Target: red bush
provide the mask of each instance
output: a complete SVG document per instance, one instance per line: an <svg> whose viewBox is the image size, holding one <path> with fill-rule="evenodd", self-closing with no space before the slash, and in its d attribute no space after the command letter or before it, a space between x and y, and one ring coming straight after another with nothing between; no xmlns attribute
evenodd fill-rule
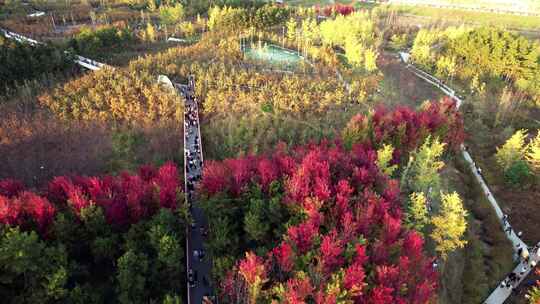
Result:
<svg viewBox="0 0 540 304"><path fill-rule="evenodd" d="M94 204L104 209L105 216L108 222L116 226L122 226L137 222L155 213L160 208L177 209L177 193L182 190L182 183L178 175L178 171L174 163L167 163L157 170L150 166L144 166L140 168L139 175L133 175L126 172L122 173L118 176L88 177L75 176L71 177L63 176L54 178L49 184L43 196L29 192L21 192L22 184L9 180L0 180L0 223L7 225L17 225L30 228L33 223L44 234L53 220L57 209L69 208L79 217L82 209ZM57 208L49 202L56 204Z"/></svg>
<svg viewBox="0 0 540 304"><path fill-rule="evenodd" d="M327 17L339 14L339 15L343 15L345 16L349 15L355 11L353 5L348 5L338 4L340 3L332 5L328 5L321 9L318 5L314 7L317 14L321 14Z"/></svg>
<svg viewBox="0 0 540 304"><path fill-rule="evenodd" d="M0 195L6 196L10 198L17 195L24 190L24 185L19 181L11 179L3 179L5 180L0 180Z"/></svg>
<svg viewBox="0 0 540 304"><path fill-rule="evenodd" d="M279 266L280 266L281 270L287 272L291 271L293 267L294 257L294 252L292 247L286 242L282 242L281 245L273 249L272 253L273 255L277 260Z"/></svg>
<svg viewBox="0 0 540 304"><path fill-rule="evenodd" d="M25 191L16 196L9 198L4 196L0 196L0 223L6 225L10 225L14 226L19 225L25 226L25 228L33 228L34 225L41 233L46 233L49 225L51 224L54 219L56 211L55 207L45 198L39 196L33 193Z"/></svg>

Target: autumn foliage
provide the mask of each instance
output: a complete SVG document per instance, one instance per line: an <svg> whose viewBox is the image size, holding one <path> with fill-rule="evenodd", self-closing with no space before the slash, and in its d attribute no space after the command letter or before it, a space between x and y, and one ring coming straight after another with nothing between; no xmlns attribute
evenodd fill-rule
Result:
<svg viewBox="0 0 540 304"><path fill-rule="evenodd" d="M423 251L424 241L421 235L402 224L404 218L398 182L388 177L377 165L377 147L385 143L396 144L397 150L391 163L399 164L401 159L423 142L427 135L437 135L451 146L458 147L463 137L462 121L452 101L446 100L439 103L432 103L417 113L405 107L394 110L379 109L367 117L354 117L349 128L358 123L362 126L346 132L354 135L348 150L340 140L288 149L280 146L274 153L259 157L249 156L217 162L208 162L204 170L201 188L208 197L225 195L233 199L241 197L256 185L269 196L269 185L281 184L284 192L281 202L299 221L292 221L275 247L259 257L250 252L234 266L222 283L223 300L233 303L240 301L253 302L270 300L280 303L427 303L434 300L438 279L431 260Z"/></svg>
<svg viewBox="0 0 540 304"><path fill-rule="evenodd" d="M89 177L83 176L59 176L52 180L42 194L38 194L25 190L21 183L10 179L0 180L0 224L30 228L38 228L40 232L46 233L58 210L69 208L76 214L80 216L81 210L95 204L102 208L108 222L112 225L120 227L138 222L155 214L159 208L176 209L181 191L181 182L177 168L173 163L168 163L157 169L150 166L142 166L137 174L122 173L118 176Z"/></svg>
<svg viewBox="0 0 540 304"><path fill-rule="evenodd" d="M353 5L346 5L337 3L337 4L332 5L328 5L322 8L318 6L315 7L315 11L327 17L333 16L334 15L342 15L346 16L349 15L355 11L355 9Z"/></svg>
<svg viewBox="0 0 540 304"><path fill-rule="evenodd" d="M401 152L405 152L416 147L424 141L429 134L433 137L438 137L451 148L455 150L458 149L464 138L463 125L463 120L455 105L455 101L448 98L444 98L440 102L434 103L432 102L425 104L421 110L416 112L405 106L399 107L391 111L381 106L368 116L358 114L352 118L347 127L343 132L343 139L345 144L349 146L356 142L362 142L367 140L379 147L384 143L390 144Z"/></svg>

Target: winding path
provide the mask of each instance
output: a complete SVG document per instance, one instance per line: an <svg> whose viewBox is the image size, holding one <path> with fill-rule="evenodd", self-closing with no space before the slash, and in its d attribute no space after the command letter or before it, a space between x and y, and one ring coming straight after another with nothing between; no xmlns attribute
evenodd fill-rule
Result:
<svg viewBox="0 0 540 304"><path fill-rule="evenodd" d="M507 276L489 296L483 303L486 304L503 304L512 293L512 289L517 287L534 268L531 262L534 261L536 264L540 262L540 251L538 245L532 248L527 246L518 236L512 228L482 176L480 171L473 159L467 148L462 143L461 148L462 154L476 180L480 185L488 201L496 213L498 219L505 234L512 244L513 250L517 255L520 262L515 268L512 273ZM448 96L455 100L458 108L462 105L462 99L455 94L455 91L446 85L440 80L432 75L415 67L408 62L410 55L401 51L399 54L402 60L407 64L407 68L412 71L415 75L437 87ZM517 253L526 248L530 253L530 260L526 263ZM514 273L517 279L511 282L509 277Z"/></svg>

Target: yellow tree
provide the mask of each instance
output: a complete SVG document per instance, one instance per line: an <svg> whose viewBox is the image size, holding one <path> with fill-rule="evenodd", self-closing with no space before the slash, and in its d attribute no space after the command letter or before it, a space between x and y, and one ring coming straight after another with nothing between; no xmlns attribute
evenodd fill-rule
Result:
<svg viewBox="0 0 540 304"><path fill-rule="evenodd" d="M535 138L527 145L525 157L531 168L536 172L540 172L540 132L538 132Z"/></svg>
<svg viewBox="0 0 540 304"><path fill-rule="evenodd" d="M516 162L523 159L525 155L525 148L526 130L522 129L519 130L507 140L503 146L497 148L497 151L495 157L497 162L505 172Z"/></svg>
<svg viewBox="0 0 540 304"><path fill-rule="evenodd" d="M364 53L364 49L362 45L355 37L351 36L346 40L344 49L347 60L352 66L359 66L361 67L364 63L365 58Z"/></svg>
<svg viewBox="0 0 540 304"><path fill-rule="evenodd" d="M415 153L414 158L414 163L412 167L413 175L411 178L411 186L414 191L427 193L431 187L436 192L439 187L440 181L439 170L443 168L444 162L440 160L446 144L440 142L438 138L432 140L429 136L420 148L418 152Z"/></svg>
<svg viewBox="0 0 540 304"><path fill-rule="evenodd" d="M287 22L286 24L287 32L287 39L290 41L294 41L296 37L296 28L297 26L296 21L294 18L290 18Z"/></svg>
<svg viewBox="0 0 540 304"><path fill-rule="evenodd" d="M147 25L146 29L144 33L144 40L148 42L154 42L156 39L156 32L153 26L149 21L147 24Z"/></svg>
<svg viewBox="0 0 540 304"><path fill-rule="evenodd" d="M377 70L377 66L376 62L378 55L377 51L372 49L367 49L364 54L364 66L365 70L371 73Z"/></svg>
<svg viewBox="0 0 540 304"><path fill-rule="evenodd" d="M409 228L412 228L421 233L424 227L429 223L427 205L427 200L423 192L413 192L410 196L409 201L409 205L408 207L406 221Z"/></svg>
<svg viewBox="0 0 540 304"><path fill-rule="evenodd" d="M391 159L392 161L394 149L391 144L385 144L378 150L377 151L377 162L376 162L379 168L382 172L388 176L392 175L395 169L397 169L397 165L390 165Z"/></svg>
<svg viewBox="0 0 540 304"><path fill-rule="evenodd" d="M193 23L189 22L190 21L186 21L181 23L180 24L181 31L185 36L186 37L193 37L195 33L195 29Z"/></svg>
<svg viewBox="0 0 540 304"><path fill-rule="evenodd" d="M467 213L463 206L462 200L456 192L448 194L441 193L442 200L440 213L431 220L434 227L431 236L436 244L436 251L440 254L443 259L447 258L448 253L459 248L463 248L467 243L467 241L462 239L467 227L467 223L466 219Z"/></svg>
<svg viewBox="0 0 540 304"><path fill-rule="evenodd" d="M437 69L436 70L436 75L440 78L444 78L451 79L455 76L457 65L456 61L454 57L441 56L437 61L436 64Z"/></svg>

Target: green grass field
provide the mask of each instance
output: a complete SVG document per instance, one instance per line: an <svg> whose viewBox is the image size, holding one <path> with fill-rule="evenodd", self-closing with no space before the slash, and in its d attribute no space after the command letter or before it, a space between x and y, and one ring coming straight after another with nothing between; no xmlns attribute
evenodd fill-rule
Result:
<svg viewBox="0 0 540 304"><path fill-rule="evenodd" d="M453 21L459 21L463 23L470 23L488 26L496 26L511 29L540 30L540 17L530 16L523 16L508 14L498 14L483 12L477 12L455 9L444 9L419 6L397 5L391 5L400 12L398 13L432 18L436 20Z"/></svg>
<svg viewBox="0 0 540 304"><path fill-rule="evenodd" d="M478 12L456 9L435 8L426 6L416 6L394 4L390 6L395 9L401 14L411 16L415 16L432 18L433 22L442 21L453 23L466 23L489 26L496 26L510 29L523 30L529 30L536 31L540 30L540 17L532 16L524 16L509 14L498 14L486 12ZM369 9L378 5L375 4L359 2L352 0L285 0L285 4L307 7L317 5L323 6L335 3L344 4L349 4L354 3L356 8L365 8ZM459 0L454 4L468 3L469 0Z"/></svg>
<svg viewBox="0 0 540 304"><path fill-rule="evenodd" d="M284 0L284 4L285 3L289 5L309 7L316 5L323 6L335 4L354 4L355 8L371 8L377 5L377 4L358 2L354 0L334 0L336 1L328 0Z"/></svg>

